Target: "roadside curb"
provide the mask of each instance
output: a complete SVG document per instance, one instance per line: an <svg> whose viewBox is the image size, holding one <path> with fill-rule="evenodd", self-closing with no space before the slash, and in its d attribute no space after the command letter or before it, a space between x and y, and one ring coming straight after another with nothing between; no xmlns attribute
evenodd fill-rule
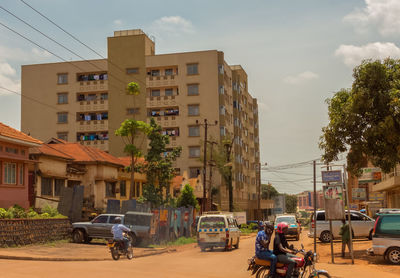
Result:
<svg viewBox="0 0 400 278"><path fill-rule="evenodd" d="M0 260L17 260L38 261L66 261L64 262L73 261L110 261L114 260L110 257L111 258L97 258L99 259L93 258L67 258L57 257L53 258L49 257L36 257L22 256L0 255ZM137 258L146 257L150 256L163 254L166 253L175 252L178 250L174 249L167 249L167 248L162 250L156 251L151 251L151 252L146 254L146 253L134 256L133 259Z"/></svg>

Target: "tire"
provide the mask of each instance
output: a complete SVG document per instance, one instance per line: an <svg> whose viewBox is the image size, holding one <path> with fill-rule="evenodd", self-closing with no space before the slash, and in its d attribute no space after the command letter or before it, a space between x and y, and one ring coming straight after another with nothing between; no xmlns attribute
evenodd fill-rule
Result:
<svg viewBox="0 0 400 278"><path fill-rule="evenodd" d="M89 244L92 240L92 238L87 236L86 234L84 238L84 243Z"/></svg>
<svg viewBox="0 0 400 278"><path fill-rule="evenodd" d="M372 240L373 234L373 230L371 230L368 237L369 240Z"/></svg>
<svg viewBox="0 0 400 278"><path fill-rule="evenodd" d="M117 249L115 248L111 248L111 255L114 260L119 260L120 256L120 255Z"/></svg>
<svg viewBox="0 0 400 278"><path fill-rule="evenodd" d="M321 242L326 243L330 242L332 234L328 231L323 231L320 236L319 238Z"/></svg>
<svg viewBox="0 0 400 278"><path fill-rule="evenodd" d="M386 259L389 263L393 264L398 265L400 264L400 248L398 247L390 247L386 253Z"/></svg>
<svg viewBox="0 0 400 278"><path fill-rule="evenodd" d="M270 270L269 267L263 266L259 268L256 273L256 278L267 278L269 271Z"/></svg>
<svg viewBox="0 0 400 278"><path fill-rule="evenodd" d="M81 230L75 229L77 230L74 230L72 234L72 238L74 243L82 243L84 240L84 234Z"/></svg>
<svg viewBox="0 0 400 278"><path fill-rule="evenodd" d="M240 239L239 237L237 240L237 243L234 245L235 249L239 249L239 245Z"/></svg>
<svg viewBox="0 0 400 278"><path fill-rule="evenodd" d="M317 273L315 274L311 273L309 277L309 278L322 277L330 278L331 276L327 273Z"/></svg>
<svg viewBox="0 0 400 278"><path fill-rule="evenodd" d="M126 254L128 260L134 259L133 258L133 251L132 247L129 247L128 250L127 256Z"/></svg>
<svg viewBox="0 0 400 278"><path fill-rule="evenodd" d="M231 238L230 244L229 244L225 247L225 251L231 251L232 249L233 238L232 240Z"/></svg>

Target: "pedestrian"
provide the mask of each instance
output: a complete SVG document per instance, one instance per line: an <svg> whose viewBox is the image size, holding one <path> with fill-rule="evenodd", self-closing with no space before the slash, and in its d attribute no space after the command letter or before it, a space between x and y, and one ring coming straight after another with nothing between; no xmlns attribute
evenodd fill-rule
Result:
<svg viewBox="0 0 400 278"><path fill-rule="evenodd" d="M343 218L342 223L342 225L340 229L339 235L341 235L342 239L342 258L346 257L345 256L345 248L347 244L348 248L348 249L350 253L350 231L349 226Z"/></svg>

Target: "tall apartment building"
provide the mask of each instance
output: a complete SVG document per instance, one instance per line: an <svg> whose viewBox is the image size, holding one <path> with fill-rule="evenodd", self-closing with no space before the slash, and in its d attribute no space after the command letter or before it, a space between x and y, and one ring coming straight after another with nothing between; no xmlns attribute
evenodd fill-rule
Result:
<svg viewBox="0 0 400 278"><path fill-rule="evenodd" d="M206 118L210 124L218 122L217 126L209 126L208 131L208 140L220 141L224 138L233 138L234 203L238 207L250 211L257 209L257 198L259 154L258 101L249 94L248 89L247 74L240 65L231 66L226 63L223 52L215 50L155 55L155 42L140 30L114 31L114 36L108 38L108 59L67 62L22 66L22 131L44 141L54 137L99 148L117 156L124 156L122 139L114 135L115 131L125 119L133 117L138 120L149 121L152 116L162 127L164 133L170 136L170 148L182 145L182 153L175 166L180 173L187 171L190 177L197 177L202 171L203 167L200 158L203 152L204 128L200 125ZM223 210L228 208L228 192L216 170L214 170L212 184L221 189L215 200ZM139 84L141 93L135 97L126 93L127 84L133 81ZM146 140L143 140L142 149L146 149Z"/></svg>

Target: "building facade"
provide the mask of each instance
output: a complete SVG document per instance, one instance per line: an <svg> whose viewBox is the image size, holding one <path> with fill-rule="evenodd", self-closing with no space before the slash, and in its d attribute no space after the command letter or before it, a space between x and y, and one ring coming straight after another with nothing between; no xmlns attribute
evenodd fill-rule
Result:
<svg viewBox="0 0 400 278"><path fill-rule="evenodd" d="M298 204L299 211L300 210L305 210L310 211L314 210L314 192L312 191L304 191L304 192L297 194ZM320 190L316 192L316 198L317 204L316 208L319 209L323 209L324 207L324 196L322 190Z"/></svg>
<svg viewBox="0 0 400 278"><path fill-rule="evenodd" d="M208 141L220 142L227 138L234 140L232 149L234 202L236 207L245 210L257 208L257 190L259 186L259 140L258 109L257 101L248 91L247 73L240 65L230 66L225 60L223 52L215 50L155 55L155 42L140 30L114 31L114 36L108 38L108 59L22 66L22 94L28 97L22 98L22 130L44 140L54 137L107 151L116 156L124 156L122 139L114 135L115 131L125 119L132 118L148 122L152 116L162 128L164 133L170 136L169 148L182 146L182 153L175 166L179 175L186 171L191 179L202 173L203 165L200 159L203 153L204 131L204 120L211 124L208 128ZM211 180L207 176L206 183L207 192L212 187L219 187L220 193L214 199L222 209L228 209L228 190L214 166ZM140 94L135 96L127 94L126 87L132 81L140 85ZM46 109L41 104L30 101L34 98L57 109ZM139 147L146 151L146 140L136 140L142 142Z"/></svg>
<svg viewBox="0 0 400 278"><path fill-rule="evenodd" d="M0 208L7 208L14 205L18 205L22 207L27 208L33 205L33 189L30 183L30 178L28 175L28 166L33 163L29 159L29 148L40 146L42 142L29 136L6 125L0 123Z"/></svg>

